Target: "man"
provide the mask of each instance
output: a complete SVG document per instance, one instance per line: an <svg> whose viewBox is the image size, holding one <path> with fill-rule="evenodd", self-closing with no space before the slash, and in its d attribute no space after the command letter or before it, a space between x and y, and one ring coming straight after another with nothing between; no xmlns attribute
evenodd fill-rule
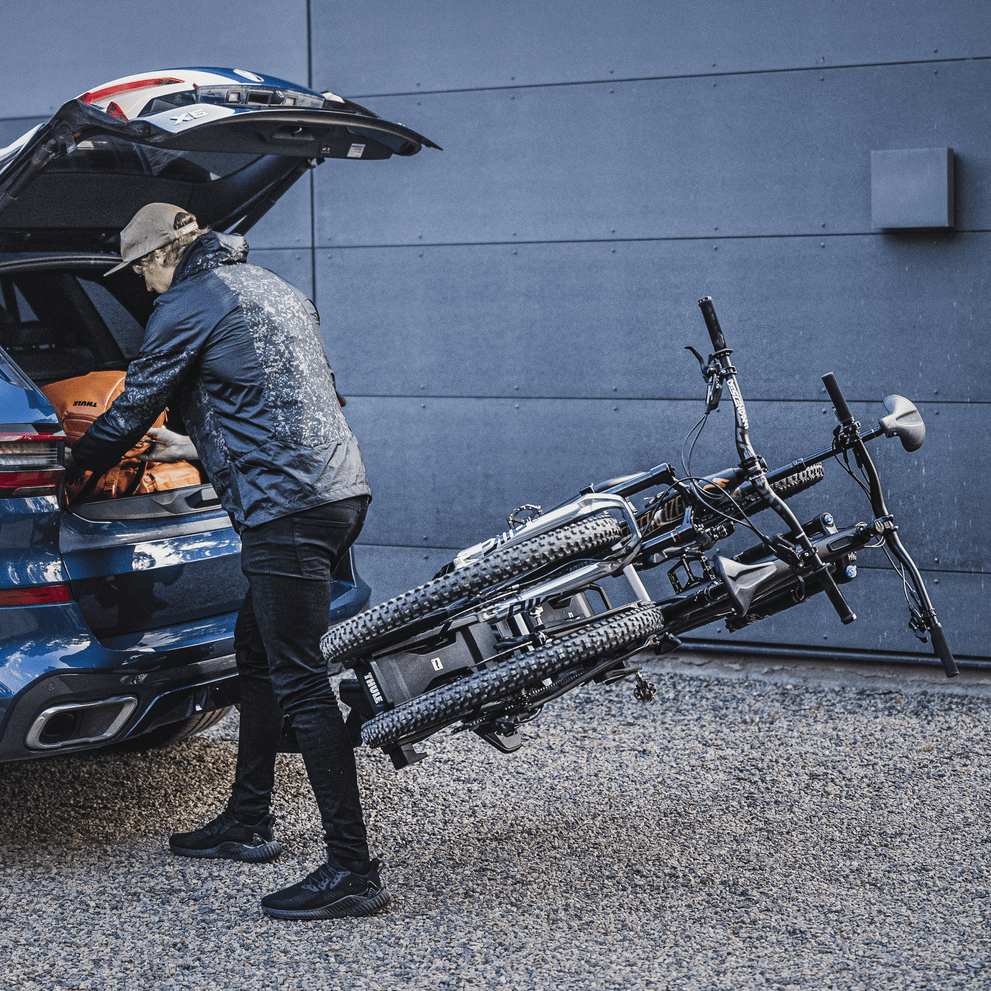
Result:
<svg viewBox="0 0 991 991"><path fill-rule="evenodd" d="M153 203L139 210L121 234L121 262L111 272L131 265L157 297L140 353L128 368L125 391L70 452L75 469L105 471L146 434L156 440L144 457L156 461L199 458L242 539L241 566L250 586L237 620L234 640L242 699L236 775L226 810L197 831L172 835L169 846L177 855L261 862L273 860L282 851L273 834L270 806L277 750L286 714L294 730L323 821L328 860L298 884L262 898L262 911L280 918L323 918L368 915L390 901L368 850L353 751L318 644L329 617L332 570L361 530L370 496L360 452L341 411L313 305L300 292L269 271L247 264L244 239L200 229L194 216L171 204ZM148 427L167 405L181 414L190 437Z"/></svg>

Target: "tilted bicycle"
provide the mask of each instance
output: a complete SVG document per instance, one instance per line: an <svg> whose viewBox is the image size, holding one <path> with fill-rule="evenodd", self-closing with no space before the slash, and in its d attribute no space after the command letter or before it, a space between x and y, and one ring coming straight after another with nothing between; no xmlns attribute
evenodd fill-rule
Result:
<svg viewBox="0 0 991 991"><path fill-rule="evenodd" d="M904 584L913 633L931 643L949 678L959 673L918 568L902 544L866 444L882 436L897 437L908 452L920 448L926 429L917 408L903 396L889 396L877 427L862 433L832 373L822 377L838 420L830 447L769 472L752 444L749 415L710 296L699 302L713 349L707 361L694 349L707 389L702 426L727 390L734 409L737 466L700 479L664 463L644 472L590 486L573 499L548 512L526 505L511 516L505 533L463 550L431 581L330 628L320 645L333 671L345 665L354 672L339 685L353 739L384 750L399 768L424 756L413 745L455 722L507 753L521 746L520 725L535 718L546 703L583 684L635 677L637 698L649 699L653 688L641 677L635 656L648 651L663 655L681 645L678 636L721 619L731 632L824 593L845 625L856 619L841 588L856 578L856 553L867 548L881 548ZM822 480L826 461L837 461L855 480L869 500L872 518L840 528L826 511L801 525L786 500ZM639 573L669 562L672 595L654 601L647 592ZM717 553L721 541L743 528L758 542L731 557ZM614 607L603 584L608 577L625 581L634 601ZM784 524L780 532L764 532L753 519L768 509ZM630 500L648 492L640 509Z"/></svg>

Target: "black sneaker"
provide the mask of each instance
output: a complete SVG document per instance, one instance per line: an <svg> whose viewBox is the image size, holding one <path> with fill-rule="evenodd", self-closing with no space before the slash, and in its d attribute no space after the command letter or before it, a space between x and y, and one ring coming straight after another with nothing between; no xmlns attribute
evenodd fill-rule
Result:
<svg viewBox="0 0 991 991"><path fill-rule="evenodd" d="M175 854L188 857L207 858L216 858L255 863L270 862L281 854L281 844L274 839L273 828L274 816L270 814L253 825L243 823L230 812L226 811L199 829L191 832L173 834L169 840L170 849Z"/></svg>
<svg viewBox="0 0 991 991"><path fill-rule="evenodd" d="M374 859L365 873L359 874L344 869L328 859L328 863L322 865L297 884L262 898L262 912L269 916L284 919L321 919L368 916L384 908L389 904L390 896L381 884L379 873L380 861Z"/></svg>

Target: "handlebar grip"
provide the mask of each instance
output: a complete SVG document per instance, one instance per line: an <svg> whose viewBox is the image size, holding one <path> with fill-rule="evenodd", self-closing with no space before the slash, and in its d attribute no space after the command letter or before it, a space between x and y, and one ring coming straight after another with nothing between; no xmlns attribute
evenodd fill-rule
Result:
<svg viewBox="0 0 991 991"><path fill-rule="evenodd" d="M934 620L930 629L930 634L934 651L940 660L948 677L956 677L959 673L959 669L947 642L944 632L940 624Z"/></svg>
<svg viewBox="0 0 991 991"><path fill-rule="evenodd" d="M854 422L854 417L842 393L833 373L828 373L822 376L822 380L833 404L837 418L840 423L845 425Z"/></svg>
<svg viewBox="0 0 991 991"><path fill-rule="evenodd" d="M719 352L726 349L726 342L715 312L712 297L707 296L697 302L702 312L712 344L714 351Z"/></svg>

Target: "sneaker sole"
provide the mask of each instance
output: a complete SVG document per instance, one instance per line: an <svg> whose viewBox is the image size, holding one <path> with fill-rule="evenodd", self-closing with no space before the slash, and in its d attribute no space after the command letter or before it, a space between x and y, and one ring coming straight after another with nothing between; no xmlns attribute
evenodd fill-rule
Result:
<svg viewBox="0 0 991 991"><path fill-rule="evenodd" d="M174 854L187 857L210 859L224 859L252 863L261 863L270 862L278 858L282 851L281 844L277 841L268 842L253 846L249 846L231 841L227 841L213 848L203 849L183 848L169 843L170 849Z"/></svg>
<svg viewBox="0 0 991 991"><path fill-rule="evenodd" d="M377 913L389 905L391 898L386 890L382 889L372 897L357 895L346 896L326 906L308 909L279 909L262 905L262 913L273 918L292 920L325 919L352 917L364 917Z"/></svg>

